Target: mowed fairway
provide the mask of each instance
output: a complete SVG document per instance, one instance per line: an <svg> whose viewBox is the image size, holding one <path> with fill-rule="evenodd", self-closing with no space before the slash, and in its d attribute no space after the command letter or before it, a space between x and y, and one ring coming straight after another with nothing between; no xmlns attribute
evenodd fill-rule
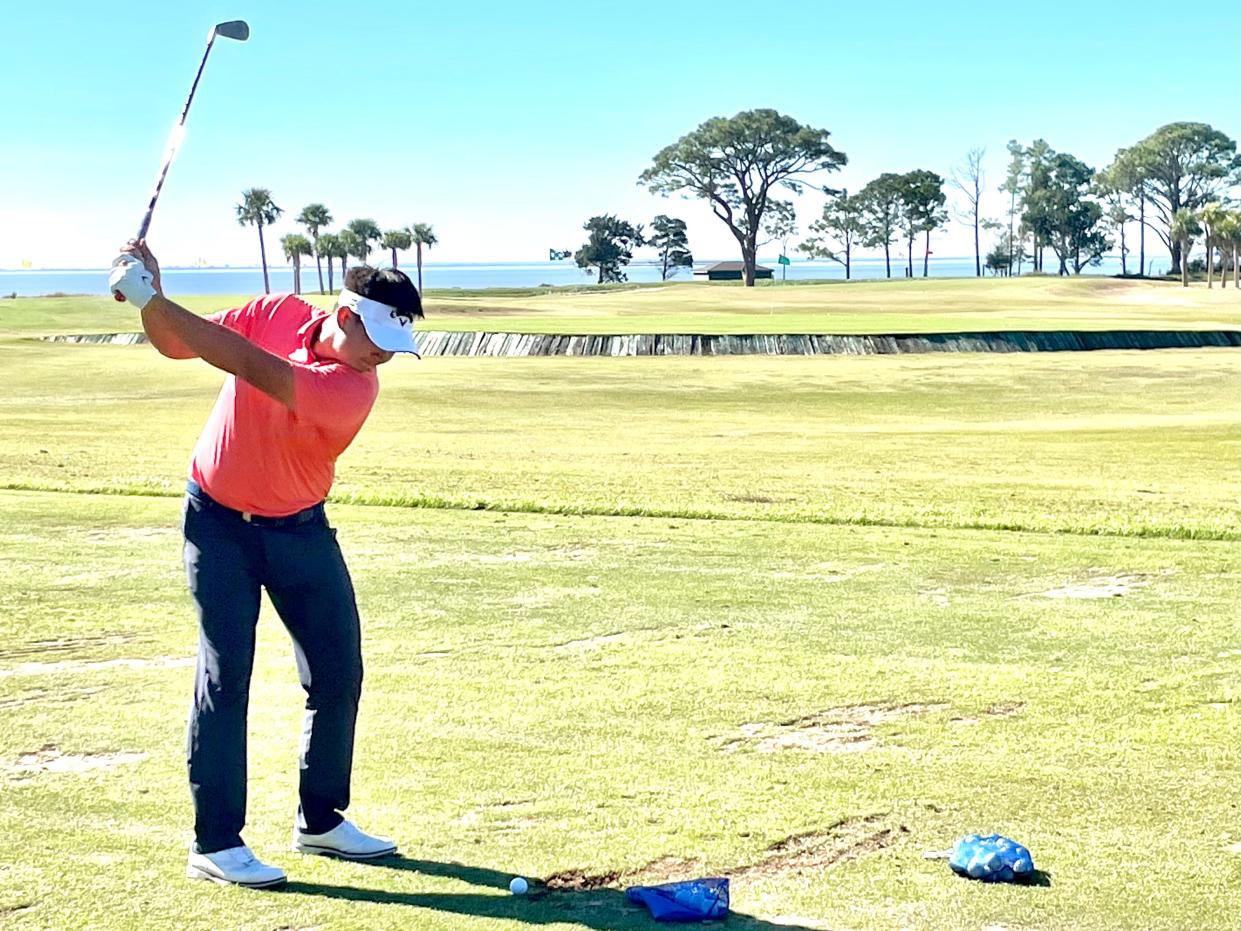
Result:
<svg viewBox="0 0 1241 931"><path fill-rule="evenodd" d="M1186 289L1171 281L1132 281L1102 278L926 279L839 282L763 282L750 290L733 283L675 281L659 285L615 285L581 288L524 288L480 290L436 289L433 272L428 272L426 329L578 334L665 333L910 333L1006 330L1063 330L1238 329L1237 292L1232 289ZM138 328L136 313L106 297L66 297L0 300L0 335L130 331ZM198 313L238 306L246 297L171 295ZM328 308L333 297L307 292L306 299Z"/></svg>
<svg viewBox="0 0 1241 931"><path fill-rule="evenodd" d="M286 892L253 894L182 879L191 818L182 751L196 637L180 567L178 483L221 376L198 363L169 363L148 347L52 345L10 338L0 344L7 379L0 424L0 926L55 928L652 928L619 891L631 883L717 874L733 876L733 928L1164 929L1233 927L1238 909L1238 603L1238 351L838 358L430 359L385 366L380 406L342 463L332 517L354 572L365 624L367 671L352 810L364 826L399 838L405 858L363 867L289 853L301 699L289 645L272 611L263 615L251 706L250 845L291 874ZM996 830L1027 843L1042 874L1032 887L984 887L921 857L967 832ZM576 888L513 898L506 885L517 874ZM42 310L49 331L68 319L68 304Z"/></svg>

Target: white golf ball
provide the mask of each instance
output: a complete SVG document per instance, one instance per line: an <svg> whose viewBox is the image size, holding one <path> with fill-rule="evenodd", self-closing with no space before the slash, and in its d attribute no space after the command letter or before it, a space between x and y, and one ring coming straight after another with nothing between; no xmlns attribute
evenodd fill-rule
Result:
<svg viewBox="0 0 1241 931"><path fill-rule="evenodd" d="M509 887L510 892L515 895L524 895L528 890L529 886L527 880L521 877L516 877L511 880Z"/></svg>

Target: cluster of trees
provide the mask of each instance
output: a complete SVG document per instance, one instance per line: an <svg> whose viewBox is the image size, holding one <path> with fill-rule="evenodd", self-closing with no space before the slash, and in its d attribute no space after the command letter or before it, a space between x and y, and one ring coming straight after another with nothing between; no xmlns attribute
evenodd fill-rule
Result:
<svg viewBox="0 0 1241 931"><path fill-rule="evenodd" d="M613 215L600 215L588 219L583 228L589 234L587 242L572 255L576 263L583 270L597 269L598 284L627 281L627 276L623 269L631 261L633 250L645 246L651 246L656 250L661 270L661 279L666 280L681 268L692 267L693 258L688 246L686 222L664 215L656 216L651 225L652 231L648 237L642 224L634 225ZM570 256L568 251L551 250L553 260Z"/></svg>
<svg viewBox="0 0 1241 931"><path fill-rule="evenodd" d="M731 118L712 118L656 155L652 166L640 175L639 183L655 193L667 196L677 193L706 200L717 218L726 224L741 249L745 286L753 286L760 237L783 238L794 222L793 204L778 197L784 191L801 195L806 176L838 170L848 162L845 154L834 149L828 141L830 132L803 125L771 108L745 111Z"/></svg>
<svg viewBox="0 0 1241 931"><path fill-rule="evenodd" d="M1147 274L1146 230L1152 230L1169 252L1171 274L1184 273L1194 234L1186 224L1209 205L1224 202L1241 181L1241 161L1232 138L1204 123L1180 122L1165 125L1132 146L1120 149L1111 164L1097 171L1068 153L1057 153L1041 138L1026 147L1014 140L1009 143L1010 163L1005 183L998 190L1009 195L1007 229L987 259L987 267L998 274L1020 273L1026 258L1041 272L1047 248L1057 257L1059 274L1078 273L1085 265L1097 263L1103 252L1118 244L1111 234L1118 235L1123 274L1129 274L1127 228L1136 221L1139 233L1138 275ZM1002 223L983 221L992 228L1002 228Z"/></svg>
<svg viewBox="0 0 1241 931"><path fill-rule="evenodd" d="M1205 123L1168 123L1134 146L1119 151L1112 165L1097 171L1069 153L1056 153L1043 139L1026 146L1011 141L1009 174L999 190L1008 195L1008 223L983 217L983 150L973 149L951 180L964 197L965 208L957 210L957 219L974 227L976 275L983 275L981 230L1002 232L987 258L986 268L998 274L1020 273L1027 258L1041 272L1047 250L1056 257L1058 274L1079 273L1113 247L1112 232L1120 234L1122 263L1129 252L1125 237L1126 225L1137 220L1140 232L1140 274L1145 274L1145 231L1152 228L1169 250L1173 272L1183 270L1184 241L1172 227L1180 210L1194 212L1220 201L1241 182L1241 164L1234 141ZM836 171L848 163L846 155L830 146L828 131L807 126L772 109L758 109L709 120L658 153L638 182L657 194L703 198L736 239L741 250L746 285L753 286L757 250L764 236L786 240L795 223L792 203L779 197L782 190L801 195L810 178ZM890 278L892 243L903 243L906 256L905 275L913 276L914 242L924 236L923 275L928 274L931 233L949 222L943 178L932 170L882 174L855 193L821 186L828 198L821 216L810 225L811 236L798 248L806 255L841 262L849 278L855 248L883 248Z"/></svg>
<svg viewBox="0 0 1241 931"><path fill-rule="evenodd" d="M1007 195L1007 221L983 216L983 150L972 149L950 182L965 198L956 220L973 226L976 275L984 274L981 231L999 233L984 266L994 274L1021 274L1026 260L1040 273L1049 250L1061 275L1075 274L1098 262L1119 235L1123 274L1128 274L1126 228L1136 220L1139 231L1139 274L1146 274L1146 231L1151 228L1170 252L1172 273L1186 272L1186 257L1196 237L1205 234L1209 253L1219 248L1224 259L1234 256L1230 207L1241 179L1241 163L1234 140L1205 123L1169 123L1134 145L1119 150L1112 164L1098 171L1070 153L1055 151L1041 138L1027 146L1011 140L1009 169L999 192ZM944 177L925 169L881 174L854 193L817 184L822 176L846 166L848 157L829 143L829 131L810 127L768 108L708 120L659 153L637 181L656 194L702 198L738 241L746 286L753 286L758 248L779 239L784 251L797 229L794 205L781 194L802 195L811 178L828 199L799 249L808 256L841 262L848 278L856 248L883 248L888 278L892 273L892 245L900 243L906 256L904 275L914 276L914 243L923 242L922 275L928 275L931 235L950 221ZM684 221L660 214L652 223L652 232L612 215L599 215L585 222L588 241L572 254L579 267L597 270L599 283L622 281L634 249L650 244L658 250L663 279L692 264ZM322 232L333 220L323 204L311 204L297 217L311 235L292 234L281 239L300 288L300 257L315 255L323 291L321 257L328 257L328 282L331 287L333 257L341 261L342 273L350 255L365 261L375 243L396 253L413 245L418 248L418 285L422 284L422 248L437 241L426 224L382 232L373 220L353 220L338 233ZM265 286L268 280L262 230L282 213L265 188L245 191L237 210L239 222L258 226ZM569 251L550 250L555 258L568 258Z"/></svg>
<svg viewBox="0 0 1241 931"><path fill-rule="evenodd" d="M369 218L351 220L338 232L326 231L335 220L326 206L313 202L297 215L296 222L307 229L309 236L291 232L280 239L285 258L293 264L295 293L301 293L301 259L312 255L316 260L320 293L325 293L322 259L327 259L327 291L334 291L334 260L339 260L341 280L343 284L349 258L354 257L364 264L374 249L391 250L392 267L398 267L398 252L416 248L417 286L422 291L423 247L429 249L438 243L432 227L422 223L385 231ZM270 189L252 188L242 192L242 202L235 206L240 225L254 225L258 231L265 292L270 292L269 279L263 230L273 224L284 212L273 200Z"/></svg>
<svg viewBox="0 0 1241 931"><path fill-rule="evenodd" d="M894 242L903 242L906 256L905 276L914 277L914 245L919 236L925 236L922 276L929 275L930 237L932 232L944 226L948 220L943 178L934 172L919 169L905 173L884 173L851 196L847 191L827 190L828 200L820 217L809 226L813 236L800 245L799 250L813 258L824 258L838 262L844 266L847 278L851 277L852 251L859 246L884 249L886 276L892 277L891 248Z"/></svg>
<svg viewBox="0 0 1241 931"><path fill-rule="evenodd" d="M1234 288L1238 287L1238 262L1241 257L1241 210L1229 210L1220 203L1213 202L1196 211L1184 207L1173 214L1169 230L1171 241L1179 247L1181 258L1180 272L1182 285L1188 287L1188 275L1191 269L1187 257L1197 237L1204 236L1205 258L1203 263L1208 288L1213 287L1213 275L1218 266L1221 287L1227 287L1228 271L1232 274Z"/></svg>

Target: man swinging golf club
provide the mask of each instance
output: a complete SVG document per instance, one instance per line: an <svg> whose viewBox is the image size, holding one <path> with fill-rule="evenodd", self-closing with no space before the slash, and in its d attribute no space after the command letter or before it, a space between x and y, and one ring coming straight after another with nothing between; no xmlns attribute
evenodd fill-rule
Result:
<svg viewBox="0 0 1241 931"><path fill-rule="evenodd" d="M353 859L369 859L395 853L394 842L366 834L339 814L349 806L355 721L362 680L359 618L350 577L322 505L333 480L335 462L365 422L378 393L377 367L399 352L416 353L412 323L423 316L419 292L402 271L357 267L349 271L335 311L322 312L293 295L264 295L234 309L201 319L162 295L158 264L143 240L128 242L110 275L110 289L140 309L144 332L161 355L175 359L199 358L230 374L194 450L184 515L185 565L199 620L199 652L187 747L190 788L195 811L195 839L187 864L188 877L259 888L284 884L285 872L258 861L241 839L246 807L246 716L261 591L264 587L293 640L300 679L307 695L300 759L299 803L293 834L294 850Z"/></svg>

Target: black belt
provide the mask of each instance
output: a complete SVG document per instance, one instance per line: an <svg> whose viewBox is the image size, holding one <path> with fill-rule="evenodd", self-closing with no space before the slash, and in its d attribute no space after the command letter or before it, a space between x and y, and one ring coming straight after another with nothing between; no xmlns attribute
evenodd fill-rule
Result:
<svg viewBox="0 0 1241 931"><path fill-rule="evenodd" d="M186 493L202 502L236 516L245 522L258 526L273 527L297 526L318 519L325 519L325 507L323 502L289 515L278 517L263 516L230 508L212 499L194 480L188 480Z"/></svg>

